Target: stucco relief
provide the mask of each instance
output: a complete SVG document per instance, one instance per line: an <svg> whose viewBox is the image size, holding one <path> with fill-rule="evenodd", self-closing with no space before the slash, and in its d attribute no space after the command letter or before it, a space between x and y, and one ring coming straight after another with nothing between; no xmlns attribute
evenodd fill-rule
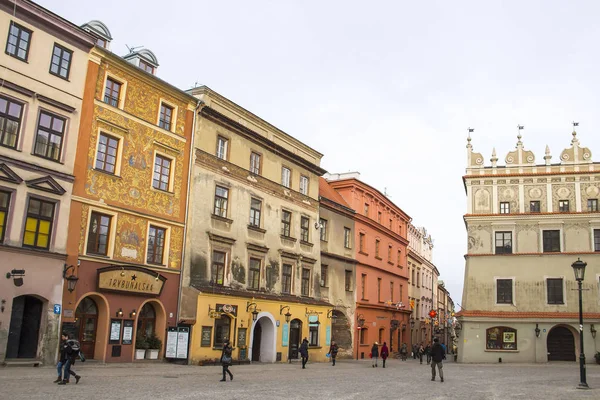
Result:
<svg viewBox="0 0 600 400"><path fill-rule="evenodd" d="M474 196L474 206L473 208L475 213L491 213L491 189L487 188L480 188L476 190Z"/></svg>
<svg viewBox="0 0 600 400"><path fill-rule="evenodd" d="M491 253L491 242L492 238L491 231L491 226L478 225L476 226L470 226L468 229L468 252L472 254L476 254Z"/></svg>
<svg viewBox="0 0 600 400"><path fill-rule="evenodd" d="M144 263L144 250L145 238L147 227L147 220L127 214L118 214L117 223L113 258L116 260L121 260L129 262Z"/></svg>
<svg viewBox="0 0 600 400"><path fill-rule="evenodd" d="M169 263L168 267L174 269L181 269L181 263L183 244L183 228L179 227L171 227L170 238Z"/></svg>
<svg viewBox="0 0 600 400"><path fill-rule="evenodd" d="M570 210L573 211L575 210L575 195L574 184L558 184L552 186L553 194L552 193L553 205L553 210L559 211L559 200L568 200L569 202Z"/></svg>
<svg viewBox="0 0 600 400"><path fill-rule="evenodd" d="M590 239L589 223L568 223L564 225L564 241L565 251L569 252L586 251L590 251L590 244L589 237Z"/></svg>
<svg viewBox="0 0 600 400"><path fill-rule="evenodd" d="M510 206L510 213L518 213L519 211L518 190L518 186L498 186L498 196L499 202L509 202Z"/></svg>
<svg viewBox="0 0 600 400"><path fill-rule="evenodd" d="M525 212L531 212L530 207L530 201L540 201L540 212L547 212L547 204L546 185L527 185L524 187L525 205Z"/></svg>
<svg viewBox="0 0 600 400"><path fill-rule="evenodd" d="M581 192L582 206L583 210L588 210L587 204L588 199L598 199L600 196L600 183L581 183Z"/></svg>
<svg viewBox="0 0 600 400"><path fill-rule="evenodd" d="M85 236L88 230L87 228L88 224L88 220L87 219L89 210L89 206L84 204L82 206L82 211L80 225L80 231L79 250L79 254L85 254L84 248L85 240Z"/></svg>

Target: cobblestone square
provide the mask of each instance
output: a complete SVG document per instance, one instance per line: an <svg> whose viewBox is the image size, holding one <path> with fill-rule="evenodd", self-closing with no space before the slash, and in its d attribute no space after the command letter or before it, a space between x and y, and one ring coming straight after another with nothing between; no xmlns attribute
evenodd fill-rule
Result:
<svg viewBox="0 0 600 400"><path fill-rule="evenodd" d="M78 399L302 399L310 398L315 399L470 399L600 399L600 365L588 365L588 383L592 389L585 391L576 389L579 377L578 363L477 365L448 363L444 364L445 382L430 382L430 366L413 361L390 360L386 368L372 368L369 361L342 360L334 367L327 363L312 363L304 371L298 364L268 364L233 366L234 381L220 382L222 368L171 365L166 363L152 364L77 364L75 370L83 377L78 385L59 386L51 382L55 379L55 370L51 367L30 368L18 367L0 369L0 399L40 399L49 400L69 398Z"/></svg>

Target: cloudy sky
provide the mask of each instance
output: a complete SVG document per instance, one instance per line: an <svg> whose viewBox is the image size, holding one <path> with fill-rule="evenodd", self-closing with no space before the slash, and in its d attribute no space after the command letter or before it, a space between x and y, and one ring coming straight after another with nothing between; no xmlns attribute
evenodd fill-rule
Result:
<svg viewBox="0 0 600 400"><path fill-rule="evenodd" d="M524 125L523 139L526 149L534 151L540 163L547 143L556 162L561 151L570 145L571 121L579 121L578 135L583 145L600 153L600 83L598 47L600 36L600 2L590 1L337 1L208 1L104 0L100 3L87 0L38 0L40 4L79 25L96 18L107 24L113 36L112 51L123 56L127 46L145 46L156 54L160 63L158 76L185 90L197 83L207 85L324 154L322 166L330 172L360 171L362 180L390 194L392 200L413 218L414 225L426 227L435 240L434 260L455 302L461 303L466 235L462 217L466 210L465 193L461 178L465 171L467 127L475 128L473 143L475 151L483 153L488 164L494 145L501 161L516 144L517 124Z"/></svg>

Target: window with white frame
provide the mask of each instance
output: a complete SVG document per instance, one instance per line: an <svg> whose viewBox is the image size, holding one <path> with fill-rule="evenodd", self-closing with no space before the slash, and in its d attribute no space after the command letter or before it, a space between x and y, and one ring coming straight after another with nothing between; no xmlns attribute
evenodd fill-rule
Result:
<svg viewBox="0 0 600 400"><path fill-rule="evenodd" d="M309 181L308 177L301 175L300 180L300 193L305 194L303 195L308 195L309 189Z"/></svg>
<svg viewBox="0 0 600 400"><path fill-rule="evenodd" d="M228 150L229 140L221 136L217 136L217 145L216 154L217 158L224 160L227 160L228 156Z"/></svg>
<svg viewBox="0 0 600 400"><path fill-rule="evenodd" d="M288 188L290 188L291 178L291 170L288 168L284 166L282 168L282 172L281 183L282 185Z"/></svg>

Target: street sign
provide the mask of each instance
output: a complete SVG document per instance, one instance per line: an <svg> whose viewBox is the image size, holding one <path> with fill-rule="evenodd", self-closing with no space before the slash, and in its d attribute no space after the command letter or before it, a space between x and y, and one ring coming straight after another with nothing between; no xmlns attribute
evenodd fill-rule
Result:
<svg viewBox="0 0 600 400"><path fill-rule="evenodd" d="M57 315L61 313L61 305L59 304L54 304L53 310L55 315L56 313Z"/></svg>

